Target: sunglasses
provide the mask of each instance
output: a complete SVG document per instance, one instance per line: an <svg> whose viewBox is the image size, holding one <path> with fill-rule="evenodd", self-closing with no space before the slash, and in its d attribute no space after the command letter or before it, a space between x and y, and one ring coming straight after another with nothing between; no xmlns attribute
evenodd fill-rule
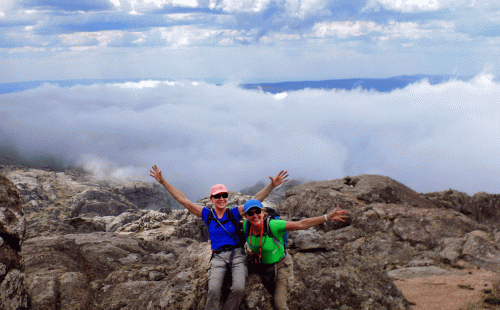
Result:
<svg viewBox="0 0 500 310"><path fill-rule="evenodd" d="M253 208L255 209L251 209L246 212L247 215L251 217L252 216L255 214L261 214L261 209L259 208Z"/></svg>
<svg viewBox="0 0 500 310"><path fill-rule="evenodd" d="M211 196L215 199L220 199L221 197L224 198L228 198L228 195L230 194L226 193L219 193L221 194L216 194Z"/></svg>

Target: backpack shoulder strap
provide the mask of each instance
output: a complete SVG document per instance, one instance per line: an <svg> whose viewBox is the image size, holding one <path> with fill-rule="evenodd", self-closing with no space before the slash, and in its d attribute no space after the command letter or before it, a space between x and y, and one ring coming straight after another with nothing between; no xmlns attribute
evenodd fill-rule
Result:
<svg viewBox="0 0 500 310"><path fill-rule="evenodd" d="M265 220L264 225L264 232L272 238L277 248L280 244L284 249L284 243L279 241L273 234L270 228L270 222L271 220L268 216Z"/></svg>
<svg viewBox="0 0 500 310"><path fill-rule="evenodd" d="M227 215L230 220L237 229L241 228L241 224L235 218L231 210L233 209L229 207L227 207L226 210Z"/></svg>
<svg viewBox="0 0 500 310"><path fill-rule="evenodd" d="M209 212L208 216L207 217L207 221L206 223L207 227L211 227L210 226L211 221L214 219L214 210L211 206L211 208L208 208Z"/></svg>
<svg viewBox="0 0 500 310"><path fill-rule="evenodd" d="M245 220L243 223L243 231L245 235L246 240L248 238L251 224L250 223L248 220Z"/></svg>

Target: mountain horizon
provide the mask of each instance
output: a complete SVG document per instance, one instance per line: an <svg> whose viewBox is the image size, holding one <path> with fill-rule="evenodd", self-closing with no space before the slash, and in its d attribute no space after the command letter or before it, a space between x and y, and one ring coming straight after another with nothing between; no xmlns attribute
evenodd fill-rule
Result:
<svg viewBox="0 0 500 310"><path fill-rule="evenodd" d="M439 84L454 79L464 81L470 80L473 76L457 76L446 74L441 75L421 74L415 74L413 75L403 75L384 78L362 78L364 77L341 79L313 80L304 80L273 82L242 83L238 85L240 88L259 90L275 94L288 91L294 91L308 88L313 89L323 89L327 90L338 89L351 90L357 88L368 90L374 90L382 92L389 92L395 89L400 89L423 80L428 80L431 85ZM0 94L19 92L40 87L44 84L50 84L60 86L58 87L88 86L96 84L106 84L125 83L129 82L136 83L143 81L175 81L172 79L136 78L131 79L78 79L56 80L25 81L5 83L0 83ZM222 85L226 83L203 80L210 84ZM196 79L186 79L189 80L196 81Z"/></svg>

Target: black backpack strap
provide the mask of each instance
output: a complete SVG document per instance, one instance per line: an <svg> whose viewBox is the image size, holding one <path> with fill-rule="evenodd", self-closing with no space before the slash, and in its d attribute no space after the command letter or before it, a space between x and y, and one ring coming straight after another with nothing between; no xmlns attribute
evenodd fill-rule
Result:
<svg viewBox="0 0 500 310"><path fill-rule="evenodd" d="M236 229L236 233L238 236L240 240L239 246L243 247L246 241L245 235L243 231L242 223L238 221L237 221L232 212L232 208L227 208L228 216L228 217L233 224Z"/></svg>
<svg viewBox="0 0 500 310"><path fill-rule="evenodd" d="M226 208L226 210L228 217L233 224L237 229L241 229L241 224L237 221L236 220L234 217L234 216L231 211L233 209L231 208Z"/></svg>
<svg viewBox="0 0 500 310"><path fill-rule="evenodd" d="M213 214L214 209L213 208L209 208L209 213L207 217L207 221L206 223L207 227L210 227L210 224L213 219L214 213Z"/></svg>

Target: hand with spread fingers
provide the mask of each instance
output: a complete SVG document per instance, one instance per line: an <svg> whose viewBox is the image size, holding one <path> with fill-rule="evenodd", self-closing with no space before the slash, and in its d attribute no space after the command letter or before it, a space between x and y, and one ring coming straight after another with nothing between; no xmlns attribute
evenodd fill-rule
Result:
<svg viewBox="0 0 500 310"><path fill-rule="evenodd" d="M333 221L339 221L344 222L346 221L344 220L349 218L347 210L340 210L339 212L339 206L337 205L335 210L329 214L327 216L328 220Z"/></svg>
<svg viewBox="0 0 500 310"><path fill-rule="evenodd" d="M288 175L287 171L283 171L283 170L279 172L277 176L273 178L274 177L269 176L273 186L276 187L290 180L287 179L289 175Z"/></svg>
<svg viewBox="0 0 500 310"><path fill-rule="evenodd" d="M153 167L152 165L152 170L150 170L150 176L156 179L156 181L160 183L161 184L164 179L162 175L162 173L156 165L154 165Z"/></svg>

